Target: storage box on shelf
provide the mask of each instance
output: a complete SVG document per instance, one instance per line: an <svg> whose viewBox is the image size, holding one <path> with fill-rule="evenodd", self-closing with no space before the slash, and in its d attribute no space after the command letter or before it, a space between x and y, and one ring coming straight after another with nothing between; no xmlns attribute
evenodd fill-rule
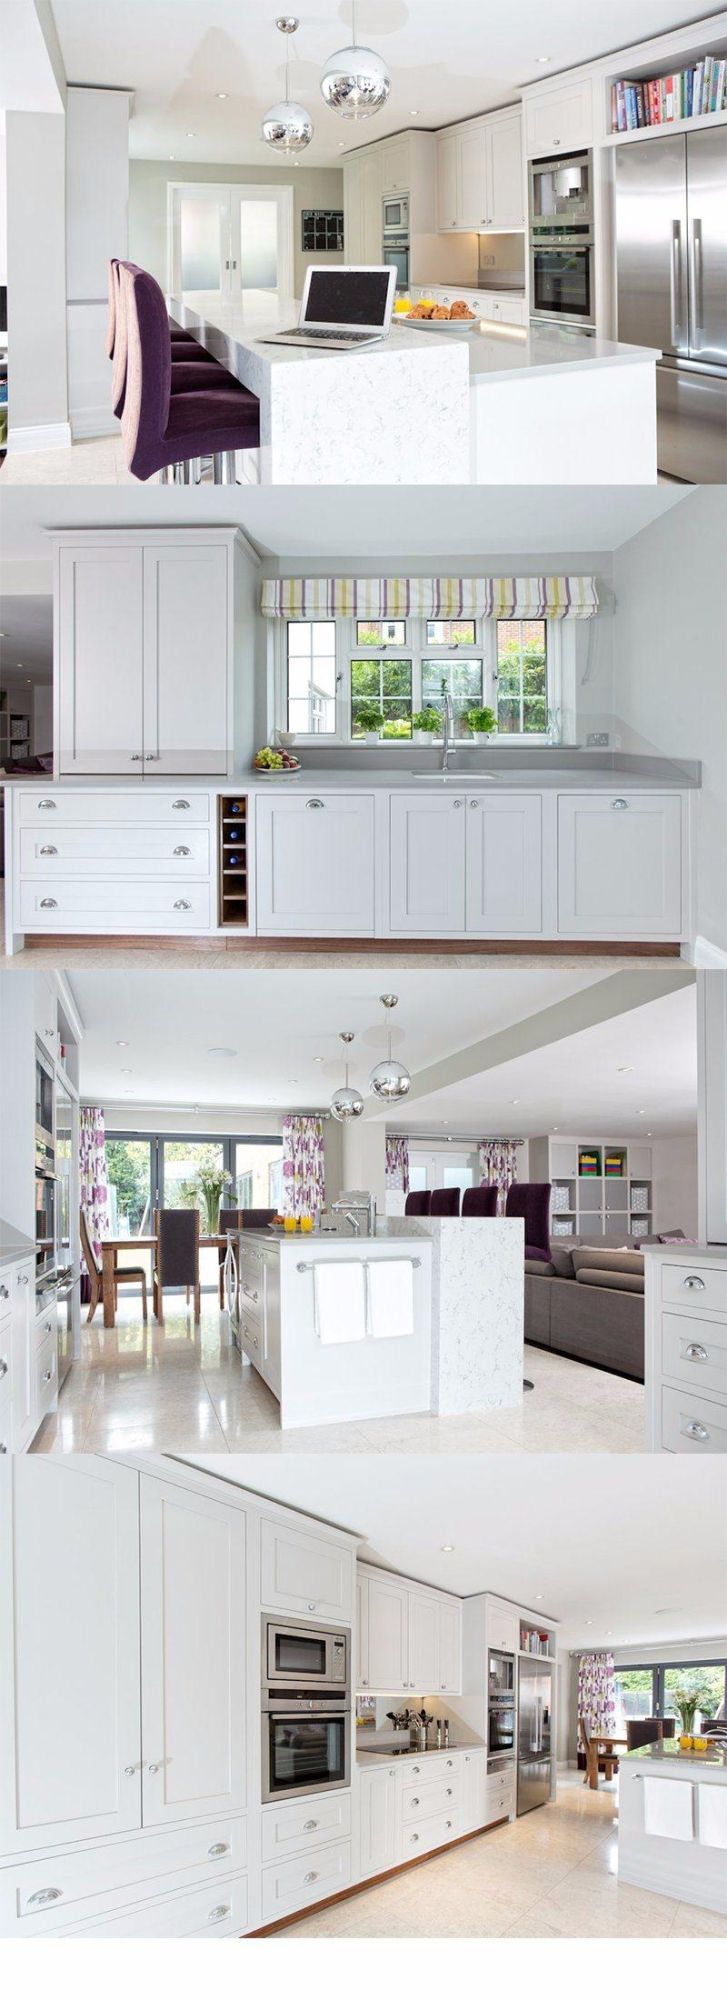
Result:
<svg viewBox="0 0 727 2000"><path fill-rule="evenodd" d="M646 1385L648 1440L650 1450L699 1455L727 1453L727 1251L682 1245L649 1247L645 1254L646 1278Z"/></svg>

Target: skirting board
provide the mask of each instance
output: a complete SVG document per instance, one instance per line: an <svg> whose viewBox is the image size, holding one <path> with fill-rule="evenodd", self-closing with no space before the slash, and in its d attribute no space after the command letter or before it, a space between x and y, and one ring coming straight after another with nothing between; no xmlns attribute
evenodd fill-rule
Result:
<svg viewBox="0 0 727 2000"><path fill-rule="evenodd" d="M72 441L71 428L68 421L49 425L9 427L8 436L8 454L42 452L71 447Z"/></svg>
<svg viewBox="0 0 727 2000"><path fill-rule="evenodd" d="M699 969L727 970L727 951L713 944L707 939L698 935L688 953L690 962Z"/></svg>
<svg viewBox="0 0 727 2000"><path fill-rule="evenodd" d="M47 933L24 933L24 949L142 949L159 951L192 950L236 953L255 952L315 953L337 955L348 953L385 957L393 951L405 956L521 956L590 958L594 956L632 960L651 957L679 961L680 951L678 944L582 941L554 941L418 939L323 938L231 935L227 930L212 935L171 937L161 934Z"/></svg>
<svg viewBox="0 0 727 2000"><path fill-rule="evenodd" d="M85 440L106 437L121 437L120 423L109 411L105 405L79 411L70 411L70 424L73 440Z"/></svg>

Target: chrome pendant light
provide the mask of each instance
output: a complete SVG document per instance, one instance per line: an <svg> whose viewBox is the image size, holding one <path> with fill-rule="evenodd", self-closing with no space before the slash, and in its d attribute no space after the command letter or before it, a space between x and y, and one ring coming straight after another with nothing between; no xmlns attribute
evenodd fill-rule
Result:
<svg viewBox="0 0 727 2000"><path fill-rule="evenodd" d="M290 98L290 67L289 43L286 47L285 82L285 99L271 107L262 120L261 132L266 144L279 153L290 155L303 152L313 138L313 126L310 116L304 107ZM290 37L298 30L299 18L292 16L277 17L275 25L283 36Z"/></svg>
<svg viewBox="0 0 727 2000"><path fill-rule="evenodd" d="M349 1064L346 1060L345 1069L345 1083L335 1091L330 1104L331 1115L339 1122L345 1123L360 1116L364 1110L364 1099L356 1089L349 1086ZM350 1031L345 1031L338 1035L347 1051L354 1039L354 1034Z"/></svg>
<svg viewBox="0 0 727 2000"><path fill-rule="evenodd" d="M378 1097L388 1103L396 1102L407 1095L411 1087L411 1077L404 1065L392 1058L390 1017L393 1010L398 1005L398 996L391 994L385 994L380 996L388 1026L388 1054L386 1060L378 1064L371 1073L370 1086Z"/></svg>
<svg viewBox="0 0 727 2000"><path fill-rule="evenodd" d="M384 61L375 51L356 43L356 0L352 0L352 45L338 50L328 59L321 77L321 91L326 104L344 118L359 120L372 116L384 106L389 96L391 81Z"/></svg>

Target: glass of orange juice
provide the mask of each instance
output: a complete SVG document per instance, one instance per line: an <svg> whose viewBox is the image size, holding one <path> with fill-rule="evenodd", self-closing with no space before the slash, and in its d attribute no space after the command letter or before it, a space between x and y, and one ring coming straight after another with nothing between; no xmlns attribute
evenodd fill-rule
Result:
<svg viewBox="0 0 727 2000"><path fill-rule="evenodd" d="M300 1218L300 1228L302 1233L311 1233L313 1228L313 1219L311 1215L307 1213L303 1213Z"/></svg>
<svg viewBox="0 0 727 2000"><path fill-rule="evenodd" d="M296 1231L297 1225L295 1217L291 1216L286 1216L284 1219L284 1231L287 1233L293 1233Z"/></svg>

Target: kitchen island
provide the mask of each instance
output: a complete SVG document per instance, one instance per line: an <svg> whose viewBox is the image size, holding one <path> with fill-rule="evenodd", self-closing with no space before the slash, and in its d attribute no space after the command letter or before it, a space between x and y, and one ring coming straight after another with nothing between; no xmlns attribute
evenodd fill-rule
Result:
<svg viewBox="0 0 727 2000"><path fill-rule="evenodd" d="M228 301L216 293L187 292L167 299L169 314L261 401L260 476L262 483L317 484L437 483L648 484L656 482L656 350L635 347L556 327L521 327L483 319L475 331L458 325L434 332L426 323L392 326L386 340L356 353L325 354L313 349L266 345L265 334L298 322L295 301L282 302L267 326L247 316L241 301Z"/></svg>
<svg viewBox="0 0 727 2000"><path fill-rule="evenodd" d="M702 1753L681 1751L677 1738L645 1746L619 1759L618 1879L650 1891L727 1915L727 1749L715 1745Z"/></svg>

